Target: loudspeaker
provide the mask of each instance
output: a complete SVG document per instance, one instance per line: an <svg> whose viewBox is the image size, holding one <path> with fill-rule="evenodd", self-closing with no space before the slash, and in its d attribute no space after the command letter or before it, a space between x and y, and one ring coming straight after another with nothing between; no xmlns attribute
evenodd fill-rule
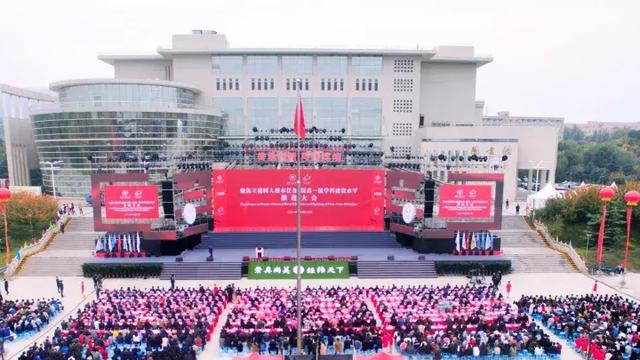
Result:
<svg viewBox="0 0 640 360"><path fill-rule="evenodd" d="M173 192L173 182L169 180L161 181L162 199L162 203L164 214L165 219L174 219L174 215Z"/></svg>
<svg viewBox="0 0 640 360"><path fill-rule="evenodd" d="M424 207L424 218L432 218L433 216L434 201L435 193L435 181L431 179L425 180L424 189L425 202Z"/></svg>

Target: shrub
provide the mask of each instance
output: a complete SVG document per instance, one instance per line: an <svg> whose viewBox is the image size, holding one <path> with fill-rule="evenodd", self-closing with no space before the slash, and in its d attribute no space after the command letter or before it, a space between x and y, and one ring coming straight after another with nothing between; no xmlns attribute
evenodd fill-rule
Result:
<svg viewBox="0 0 640 360"><path fill-rule="evenodd" d="M435 265L437 273L440 275L448 274L465 275L471 270L480 269L484 268L486 272L490 273L499 271L503 273L509 273L511 270L511 261L507 260L496 260L489 262L454 261L436 261Z"/></svg>
<svg viewBox="0 0 640 360"><path fill-rule="evenodd" d="M159 277L162 270L162 264L158 263L123 264L113 264L107 263L103 264L89 263L84 263L82 266L83 276L88 277L92 277L95 275L99 275L106 278L128 278L151 277Z"/></svg>

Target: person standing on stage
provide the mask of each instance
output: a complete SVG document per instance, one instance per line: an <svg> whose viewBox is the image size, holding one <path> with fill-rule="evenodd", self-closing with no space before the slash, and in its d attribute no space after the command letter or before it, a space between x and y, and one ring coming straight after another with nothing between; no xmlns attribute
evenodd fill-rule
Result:
<svg viewBox="0 0 640 360"><path fill-rule="evenodd" d="M170 278L170 289L173 291L175 288L175 274L172 274Z"/></svg>

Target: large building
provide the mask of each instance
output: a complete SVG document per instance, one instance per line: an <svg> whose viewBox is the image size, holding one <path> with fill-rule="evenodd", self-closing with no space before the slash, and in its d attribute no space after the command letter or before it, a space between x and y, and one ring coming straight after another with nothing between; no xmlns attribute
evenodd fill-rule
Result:
<svg viewBox="0 0 640 360"><path fill-rule="evenodd" d="M484 166L482 171L504 171L511 175L505 184L505 197L516 198L516 172L525 169L545 169L545 181L554 181L557 145L560 126L541 126L537 123L489 123L483 118L484 102L476 100L476 77L478 68L491 62L492 58L475 55L473 46L444 46L431 49L403 50L376 49L264 48L232 48L225 35L208 30L198 30L188 34L174 35L171 48L159 48L155 54L138 55L104 54L98 58L114 67L114 81L179 83L197 90L192 99L194 108L220 110L225 125L220 136L226 146L240 146L248 140L274 133L275 129L290 128L297 96L303 99L308 128L321 129L348 139L351 144L380 150L388 163L420 161L422 166L437 168L442 165L443 173L465 167L480 168L478 164L429 164L430 154L447 152L482 155L485 149L476 145L493 142L503 150L505 142L511 147L511 160L496 166ZM81 88L73 82L52 85L53 90L62 90L73 84L82 100L95 107L108 107L106 100L90 88ZM35 133L40 153L51 159L58 158L54 135L46 140ZM94 149L82 141L76 143L74 158L78 165ZM73 100L61 93L61 103ZM69 183L79 191L84 191L85 187ZM34 117L34 123L42 122L43 116Z"/></svg>
<svg viewBox="0 0 640 360"><path fill-rule="evenodd" d="M29 118L31 107L44 103L51 103L57 100L52 96L3 84L0 84L0 126L2 130L0 139L3 143L9 182L9 186L24 186L39 185L40 181L38 173L39 162L33 139L31 123Z"/></svg>

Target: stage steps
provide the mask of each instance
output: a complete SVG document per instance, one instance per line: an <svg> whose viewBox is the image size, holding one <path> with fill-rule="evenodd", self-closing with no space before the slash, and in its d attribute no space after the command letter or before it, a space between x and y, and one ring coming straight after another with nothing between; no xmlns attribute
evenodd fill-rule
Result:
<svg viewBox="0 0 640 360"><path fill-rule="evenodd" d="M176 280L237 280L241 278L241 274L242 262L174 262L172 263L163 263L160 278L166 280L170 279L171 275L174 274Z"/></svg>
<svg viewBox="0 0 640 360"><path fill-rule="evenodd" d="M302 235L302 246L306 248L400 248L401 246L395 239L395 235L386 231L384 232L304 232ZM259 246L266 249L283 248L295 248L296 244L296 232L225 233L210 232L204 236L201 244L196 248L203 249L210 247L217 249L252 249Z"/></svg>
<svg viewBox="0 0 640 360"><path fill-rule="evenodd" d="M93 257L92 252L94 248L94 241L101 233L93 231L93 217L74 216L65 228L65 234L58 233L47 248L42 252L29 257L22 266L21 270L16 274L19 276L82 276L81 265L86 262L90 261Z"/></svg>
<svg viewBox="0 0 640 360"><path fill-rule="evenodd" d="M437 275L434 261L406 260L382 260L380 261L358 261L357 264L358 278L436 278Z"/></svg>

